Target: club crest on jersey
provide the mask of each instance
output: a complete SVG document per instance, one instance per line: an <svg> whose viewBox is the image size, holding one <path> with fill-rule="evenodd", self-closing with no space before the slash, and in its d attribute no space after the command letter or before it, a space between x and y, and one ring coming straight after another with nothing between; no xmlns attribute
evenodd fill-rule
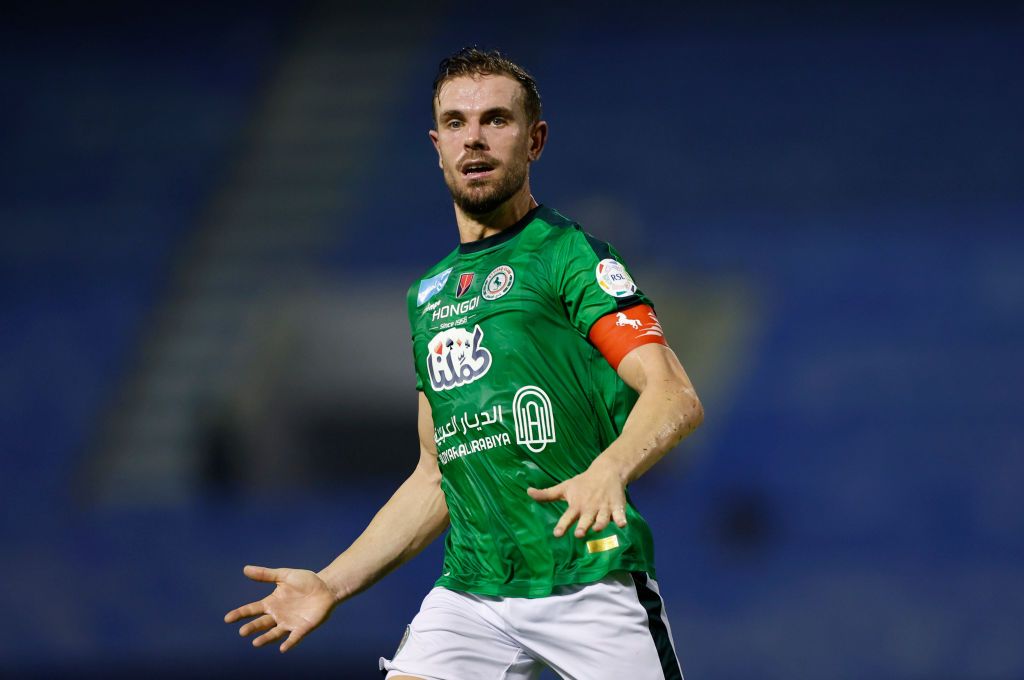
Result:
<svg viewBox="0 0 1024 680"><path fill-rule="evenodd" d="M599 261L595 273L597 282L606 293L617 298L626 297L635 293L637 287L623 265L614 259L610 258Z"/></svg>
<svg viewBox="0 0 1024 680"><path fill-rule="evenodd" d="M453 268L450 268L430 278L426 279L420 281L417 297L417 306L421 306L443 289Z"/></svg>
<svg viewBox="0 0 1024 680"><path fill-rule="evenodd" d="M524 445L532 452L539 453L550 443L554 443L556 440L553 411L550 399L543 389L536 386L524 386L516 392L513 402L513 413L517 444Z"/></svg>
<svg viewBox="0 0 1024 680"><path fill-rule="evenodd" d="M514 282L514 271L509 265L501 265L490 272L483 282L482 291L483 298L487 300L495 300L507 294L512 287Z"/></svg>
<svg viewBox="0 0 1024 680"><path fill-rule="evenodd" d="M458 281L456 292L456 298L461 298L469 289L471 287L475 277L475 273L469 272L471 273L462 273Z"/></svg>
<svg viewBox="0 0 1024 680"><path fill-rule="evenodd" d="M491 352L481 345L485 333L478 324L471 333L463 328L454 328L443 331L434 336L427 345L428 353L426 360L431 385L436 392L456 388L473 382L486 374L492 363Z"/></svg>

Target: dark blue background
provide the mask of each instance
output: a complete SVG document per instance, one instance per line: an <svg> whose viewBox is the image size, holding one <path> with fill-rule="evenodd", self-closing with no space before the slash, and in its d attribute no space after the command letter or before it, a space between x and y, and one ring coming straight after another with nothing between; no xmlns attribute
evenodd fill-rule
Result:
<svg viewBox="0 0 1024 680"><path fill-rule="evenodd" d="M430 82L438 59L467 42L500 47L532 71L540 83L552 140L531 178L535 196L563 210L593 196L612 200L644 229L621 246L627 258L698 282L739 281L756 302L752 336L723 409L674 456L699 451L690 463L650 473L633 491L656 532L660 578L686 673L691 678L809 677L1024 678L1020 626L1024 616L1024 430L1015 393L1024 380L1024 90L1024 13L1019 6L818 7L801 5L629 10L573 4L511 7L505 17L457 7L433 16L408 62L408 82L380 84L401 94L379 114L383 133L361 172L358 203L336 216L337 247L324 253L323 267L340 272L425 267L452 248L457 234L428 140ZM151 507L93 504L83 477L103 418L173 277L179 250L195 233L242 151L244 127L259 108L269 73L297 47L290 39L308 8L271 4L197 11L125 4L86 8L62 4L18 8L0 30L5 67L0 196L0 476L4 574L0 592L0 672L15 674L231 674L374 678L377 655L389 655L438 570L438 545L341 609L293 654L251 649L220 621L225 611L262 594L239 574L245 562L320 568L356 536L407 470L288 497L197 493L186 503ZM687 364L699 390L701 367Z"/></svg>

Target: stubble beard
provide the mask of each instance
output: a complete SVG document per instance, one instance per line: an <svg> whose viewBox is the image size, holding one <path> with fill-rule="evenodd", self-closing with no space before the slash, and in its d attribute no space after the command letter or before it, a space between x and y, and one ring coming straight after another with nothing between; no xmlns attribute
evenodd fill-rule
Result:
<svg viewBox="0 0 1024 680"><path fill-rule="evenodd" d="M461 187L458 183L458 177L450 177L445 172L445 180L454 202L465 214L476 216L490 214L511 198L522 188L526 181L528 164L517 164L511 165L505 165L507 172L495 183L483 183L477 186Z"/></svg>

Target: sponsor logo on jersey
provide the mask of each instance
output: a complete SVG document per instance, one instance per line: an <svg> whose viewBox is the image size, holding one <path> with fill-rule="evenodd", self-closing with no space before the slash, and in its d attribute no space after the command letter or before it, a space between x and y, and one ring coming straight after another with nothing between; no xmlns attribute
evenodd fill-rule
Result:
<svg viewBox="0 0 1024 680"><path fill-rule="evenodd" d="M635 293L637 288L624 266L615 259L608 258L600 261L596 268L595 274L598 283L603 290L610 295L617 298L626 297Z"/></svg>
<svg viewBox="0 0 1024 680"><path fill-rule="evenodd" d="M469 272L471 273L462 273L458 281L456 292L456 298L461 298L468 290L471 286L475 277L475 273Z"/></svg>
<svg viewBox="0 0 1024 680"><path fill-rule="evenodd" d="M450 268L430 278L426 279L420 281L417 297L417 306L422 305L443 289L453 268Z"/></svg>
<svg viewBox="0 0 1024 680"><path fill-rule="evenodd" d="M422 311L421 314L431 311L437 308L442 300L438 299L426 305Z"/></svg>
<svg viewBox="0 0 1024 680"><path fill-rule="evenodd" d="M457 315L465 314L479 306L480 302L479 295L474 298L457 303L443 305L438 307L433 311L432 320L435 321Z"/></svg>
<svg viewBox="0 0 1024 680"><path fill-rule="evenodd" d="M643 331L634 336L638 338L650 336L659 337L665 337L660 323L653 312L647 312L648 319L636 319L629 317L627 313L623 312L618 312L616 316L616 321L615 325L618 327L628 327L634 330Z"/></svg>
<svg viewBox="0 0 1024 680"><path fill-rule="evenodd" d="M556 439L553 411L549 397L542 389L536 386L524 386L518 390L514 397L512 410L515 424L516 440L517 444L526 446L532 452L539 453L550 443L554 443Z"/></svg>
<svg viewBox="0 0 1024 680"><path fill-rule="evenodd" d="M441 464L445 465L454 460L478 452L511 445L511 439L507 431L493 435L489 435L474 439L466 443L461 443L456 446L449 447L438 454L438 459Z"/></svg>
<svg viewBox="0 0 1024 680"><path fill-rule="evenodd" d="M482 344L485 332L478 324L471 333L462 328L454 328L437 333L427 345L428 355L426 359L429 378L434 391L440 391L456 388L473 382L486 374L492 363L491 353Z"/></svg>
<svg viewBox="0 0 1024 680"><path fill-rule="evenodd" d="M514 282L514 271L509 265L501 265L490 272L483 282L482 291L483 298L487 300L495 300L507 294L512 287Z"/></svg>
<svg viewBox="0 0 1024 680"><path fill-rule="evenodd" d="M457 435L461 424L461 433L466 436L470 431L481 432L484 427L497 423L504 423L502 405L497 405L491 409L478 412L473 412L471 417L469 412L464 412L459 420L454 414L449 421L442 426L434 428L434 440L439 447L448 439Z"/></svg>

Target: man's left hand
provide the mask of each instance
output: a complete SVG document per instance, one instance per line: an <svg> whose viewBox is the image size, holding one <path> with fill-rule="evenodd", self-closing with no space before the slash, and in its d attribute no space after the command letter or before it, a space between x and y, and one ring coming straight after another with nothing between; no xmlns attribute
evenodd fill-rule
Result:
<svg viewBox="0 0 1024 680"><path fill-rule="evenodd" d="M619 528L626 527L625 500L624 488L618 474L596 461L587 471L549 488L543 489L528 488L527 492L535 501L544 502L563 500L568 503L568 508L560 518L553 531L554 536L561 537L574 521L578 520L574 535L578 538L583 538L588 530L601 531L613 520Z"/></svg>

